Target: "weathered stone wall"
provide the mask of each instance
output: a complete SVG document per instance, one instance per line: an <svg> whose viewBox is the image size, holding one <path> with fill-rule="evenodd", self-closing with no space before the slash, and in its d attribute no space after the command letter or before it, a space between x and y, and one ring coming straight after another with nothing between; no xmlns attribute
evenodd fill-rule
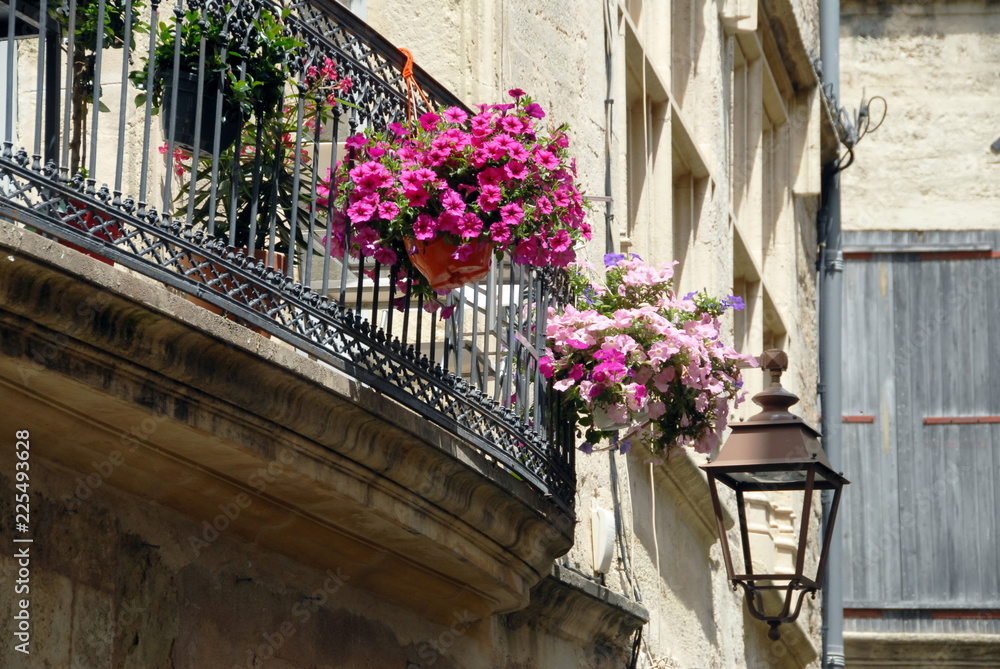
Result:
<svg viewBox="0 0 1000 669"><path fill-rule="evenodd" d="M617 2L599 3L467 0L463 1L421 0L405 3L368 1L367 21L397 44L410 47L421 66L470 104L504 102L507 89L522 88L544 106L553 122L569 122L581 180L588 194L613 197L611 236L615 249L624 248L627 228L631 250L652 261L684 260L678 269L680 293L703 288L721 295L733 292L735 234L729 179L744 167L732 167L731 125L733 39L719 20L721 2ZM607 454L579 455L578 538L568 560L572 566L592 574L591 504L610 510L620 503L626 539L604 584L631 599L637 587L651 618L642 636L659 667L803 667L814 661L819 629L815 606L802 615L805 637L790 633L777 645L763 637L767 627L749 617L742 597L728 586L714 529L698 516L711 506L695 467L704 456L649 467L647 454L615 455L619 492L615 499ZM805 170L818 174L819 158L815 147L791 169L791 182L777 185L787 202L778 226L765 235L759 219L760 200L752 201L736 222L765 281L786 334L785 344L793 363L785 384L804 399L796 411L816 422L815 217L818 206L818 181L803 188ZM665 122L647 141L658 146L644 196L651 203L648 217L633 219L627 170L629 109L643 93L655 102L648 115L651 124ZM818 50L818 19L814 2L767 2L787 30L782 46L801 72L811 73L809 49ZM686 238L676 234L671 180L692 160L702 160L709 175L697 222ZM804 94L810 84L798 82L804 97L788 101L791 133L810 133L819 111ZM585 254L598 267L605 249L605 203L599 202L590 218L596 235ZM759 347L766 316L757 311L751 344ZM605 190L605 140L610 156L609 192ZM750 391L761 387L762 374L747 374ZM679 133L690 134L695 149L676 143ZM753 174L739 173L739 178L763 179L758 163ZM747 402L738 415L748 416L757 410ZM605 61L606 46L611 52L610 83ZM606 99L612 99L610 120L605 120ZM731 336L734 322L724 325Z"/></svg>
<svg viewBox="0 0 1000 669"><path fill-rule="evenodd" d="M1000 136L1000 10L993 2L856 2L843 2L841 41L842 104L850 110L856 109L863 96L881 95L889 104L884 126L858 144L855 163L842 174L844 229L932 230L937 229L994 229L1000 226L1000 157L989 149ZM881 102L872 105L872 115L881 115Z"/></svg>
<svg viewBox="0 0 1000 669"><path fill-rule="evenodd" d="M417 63L469 105L510 102L509 89L523 88L548 114L545 122L554 124L570 123L572 147L585 193L604 194L604 25L597 5L585 7L574 0L560 0L542 3L515 0L499 3L488 0L388 2L378 0L367 2L367 21L395 44L411 50ZM603 240L602 206L598 206L588 219L595 227L595 238ZM603 242L588 249L597 260L603 252Z"/></svg>
<svg viewBox="0 0 1000 669"><path fill-rule="evenodd" d="M619 649L537 632L539 621L514 625L504 615L477 621L468 612L457 608L449 620L437 624L388 603L351 584L358 567L348 562L316 570L242 540L230 530L226 507L211 517L185 516L151 501L121 492L113 486L114 461L96 459L89 471L72 471L46 461L44 453L55 446L34 441L31 463L31 544L13 544L10 523L3 523L0 538L6 546L29 546L28 592L14 593L19 568L12 549L0 555L0 612L0 666L16 669L92 669L311 668L434 667L449 669L619 667L623 662ZM13 450L5 448L0 486L0 517L13 518ZM17 599L30 599L30 655L15 650ZM238 504L232 503L228 515L239 514Z"/></svg>

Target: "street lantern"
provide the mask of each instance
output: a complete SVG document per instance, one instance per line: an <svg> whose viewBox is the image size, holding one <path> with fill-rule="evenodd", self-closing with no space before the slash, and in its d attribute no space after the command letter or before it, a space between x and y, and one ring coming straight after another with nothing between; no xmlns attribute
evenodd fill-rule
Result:
<svg viewBox="0 0 1000 669"><path fill-rule="evenodd" d="M833 470L819 442L820 434L788 409L798 401L798 397L781 386L780 375L787 367L787 355L779 350L768 350L761 357L761 367L771 372L771 385L752 399L763 410L746 421L731 425L732 433L714 461L701 467L707 473L727 574L734 588L743 587L751 615L769 625L768 637L776 641L780 636L778 625L796 620L805 596L821 589L827 553L843 486L849 481ZM802 493L801 521L793 569L780 570L773 568L755 574L745 493L797 491ZM833 490L833 498L820 549L820 554L814 577L804 574L809 525L812 514L813 491ZM719 481L735 491L743 562L742 574L735 570L723 518L724 514L717 487Z"/></svg>

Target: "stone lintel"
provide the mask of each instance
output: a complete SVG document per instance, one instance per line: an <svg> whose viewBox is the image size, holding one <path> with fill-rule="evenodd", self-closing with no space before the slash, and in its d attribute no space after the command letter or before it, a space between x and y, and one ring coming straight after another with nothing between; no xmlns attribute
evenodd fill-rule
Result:
<svg viewBox="0 0 1000 669"><path fill-rule="evenodd" d="M996 635L986 634L958 634L863 632L844 632L844 639L848 665L854 669L868 669L876 667L905 667L909 669L926 668L950 668L995 667L1000 666L1000 641Z"/></svg>

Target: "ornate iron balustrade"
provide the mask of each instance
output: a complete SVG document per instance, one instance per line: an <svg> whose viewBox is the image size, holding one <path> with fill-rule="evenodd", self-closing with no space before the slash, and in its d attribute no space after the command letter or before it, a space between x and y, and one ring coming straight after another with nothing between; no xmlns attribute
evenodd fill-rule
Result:
<svg viewBox="0 0 1000 669"><path fill-rule="evenodd" d="M361 127L404 119L407 102L403 54L338 4L328 0L275 4L260 0L139 5L139 0L76 0L66 5L10 1L0 74L7 84L0 117L0 220L26 226L187 293L207 307L286 342L365 383L475 445L484 455L567 509L572 509L575 486L573 428L536 366L544 343L546 307L562 299L566 289L558 272L495 264L487 278L446 297L455 314L445 322L425 312L422 300L400 297L386 267L327 254L324 243L335 213L324 199L324 179L338 159L338 143ZM171 31L192 31L199 26L194 70L181 42L160 50ZM433 104L462 104L417 67L416 76ZM214 29L223 47L216 61L204 36ZM334 91L339 103L328 105L329 85L349 77L352 86ZM281 51L283 60L253 61L268 49ZM184 85L192 94L192 111L180 110ZM335 77L321 78L328 57L336 65ZM268 72L281 76L278 85L266 92ZM17 114L24 106L34 111L30 118ZM145 25L159 26L146 40ZM178 135L184 125L191 133L186 140ZM130 76L147 90L127 85Z"/></svg>

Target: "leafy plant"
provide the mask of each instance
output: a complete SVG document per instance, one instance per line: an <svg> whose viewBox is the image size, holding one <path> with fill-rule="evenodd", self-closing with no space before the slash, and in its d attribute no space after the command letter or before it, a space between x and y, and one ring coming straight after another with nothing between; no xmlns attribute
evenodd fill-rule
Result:
<svg viewBox="0 0 1000 669"><path fill-rule="evenodd" d="M249 247L252 238L254 248L267 248L273 218L275 223L276 251L287 253L293 247L305 248L310 214L317 209L312 191L313 173L312 157L306 147L296 149L296 139L303 131L299 123L299 101L302 101L305 130L313 130L329 121L338 105L346 104L336 97L350 90L351 80L339 77L333 60L326 57L321 65L305 66L303 84L278 113L256 113L243 125L239 141L221 153L218 158L201 152L197 165L192 165L193 154L181 148L174 148L173 172L184 181L173 203L180 210L187 207L189 198L193 198L194 219L203 223L213 222L215 235L233 240L233 247Z"/></svg>
<svg viewBox="0 0 1000 669"><path fill-rule="evenodd" d="M101 3L97 0L76 0L71 59L73 71L71 131L70 148L71 172L76 173L81 170L86 138L85 130L89 105L93 105L95 67L99 36L101 40L101 49L121 49L125 47L126 27L132 26L128 46L130 52L135 46L135 35L148 32L149 25L138 17L145 6L143 0L133 0L130 7L122 0L104 0L103 27L101 31ZM49 11L65 35L69 33L71 21L69 4L65 1ZM109 111L102 101L97 100L98 111Z"/></svg>
<svg viewBox="0 0 1000 669"><path fill-rule="evenodd" d="M259 11L249 14L243 4L230 2L222 5L211 5L205 11L189 10L177 21L161 22L156 33L153 81L149 81L148 58L142 58L143 68L130 73L130 79L142 92L135 99L137 105L145 104L147 95L151 95L153 112L158 114L163 102L164 78L176 65L179 72L199 73L199 64L203 62L206 84L221 81L221 89L228 106L238 105L244 119L256 114L260 120L280 112L284 84L289 79L291 65L302 61L304 44L289 31L285 23L289 10L260 6Z"/></svg>

